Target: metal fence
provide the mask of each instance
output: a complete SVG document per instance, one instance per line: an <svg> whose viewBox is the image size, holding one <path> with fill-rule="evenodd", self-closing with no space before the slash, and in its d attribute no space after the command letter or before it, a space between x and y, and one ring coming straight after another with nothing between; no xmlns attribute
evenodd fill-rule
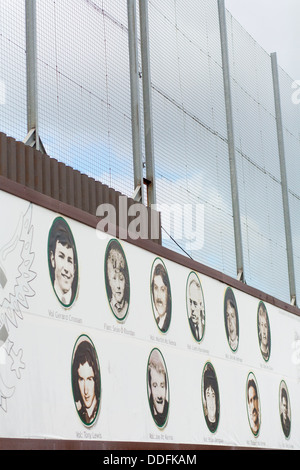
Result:
<svg viewBox="0 0 300 470"><path fill-rule="evenodd" d="M28 63L35 58L37 86L36 122L41 145L50 156L132 197L140 175L148 183L152 175L156 202L161 210L164 245L247 283L285 301L295 303L300 294L300 193L299 189L300 113L296 83L276 62L276 54L268 55L226 9L222 0L0 0L0 101L1 131L32 145L28 113ZM32 27L26 7L36 8L36 31ZM155 166L149 170L149 153L153 153ZM141 155L140 169L137 164L137 152Z"/></svg>

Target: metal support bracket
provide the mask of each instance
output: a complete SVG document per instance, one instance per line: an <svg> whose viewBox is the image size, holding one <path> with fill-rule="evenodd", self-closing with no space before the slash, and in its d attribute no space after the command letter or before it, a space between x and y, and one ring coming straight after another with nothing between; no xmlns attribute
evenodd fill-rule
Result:
<svg viewBox="0 0 300 470"><path fill-rule="evenodd" d="M37 136L37 134L36 129L31 129L27 135L23 142L24 144L36 149L37 150L41 151L41 152L46 154L46 151L42 142L39 136Z"/></svg>

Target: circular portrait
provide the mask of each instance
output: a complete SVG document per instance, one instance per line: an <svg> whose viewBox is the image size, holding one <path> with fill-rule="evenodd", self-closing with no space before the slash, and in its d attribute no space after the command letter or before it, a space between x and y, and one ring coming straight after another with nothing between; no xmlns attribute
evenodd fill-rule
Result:
<svg viewBox="0 0 300 470"><path fill-rule="evenodd" d="M228 287L225 292L224 301L224 318L226 334L229 346L234 353L237 350L239 342L239 323L238 310L236 301L232 288Z"/></svg>
<svg viewBox="0 0 300 470"><path fill-rule="evenodd" d="M205 308L203 292L202 287L200 280L198 276L195 272L191 272L188 277L187 281L186 290L186 304L187 310L188 320L192 335L197 342L201 341L204 335L205 325Z"/></svg>
<svg viewBox="0 0 300 470"><path fill-rule="evenodd" d="M258 337L260 349L263 358L266 362L270 359L271 345L271 341L270 326L268 314L265 304L261 301L258 306L257 315L257 323Z"/></svg>
<svg viewBox="0 0 300 470"><path fill-rule="evenodd" d="M205 420L208 427L209 431L213 433L216 432L219 423L220 407L220 400L218 383L216 375L214 368L211 363L207 362L204 367L202 377L202 401Z"/></svg>
<svg viewBox="0 0 300 470"><path fill-rule="evenodd" d="M160 331L164 333L168 331L170 325L171 319L172 304L170 283L168 275L167 270L163 262L160 258L156 258L152 266L151 275L151 296L153 313L155 318L156 323Z"/></svg>
<svg viewBox="0 0 300 470"><path fill-rule="evenodd" d="M106 249L104 266L105 272L105 278L106 290L109 303L112 312L117 319L117 320L122 321L126 318L129 307L130 287L130 283L128 267L126 257L120 242L116 239L112 239L108 244Z"/></svg>
<svg viewBox="0 0 300 470"><path fill-rule="evenodd" d="M246 395L247 409L249 423L251 430L255 437L257 437L260 429L261 418L260 407L260 402L257 382L254 373L250 372L247 379L246 391Z"/></svg>
<svg viewBox="0 0 300 470"><path fill-rule="evenodd" d="M48 263L50 276L53 288L56 295L61 304L65 307L70 307L73 303L76 297L78 286L78 264L76 247L72 233L68 224L62 217L57 217L54 221L49 232L48 241Z"/></svg>
<svg viewBox="0 0 300 470"><path fill-rule="evenodd" d="M290 437L291 425L291 411L289 395L286 383L282 380L280 384L279 393L279 401L280 417L282 429L284 434L287 439Z"/></svg>
<svg viewBox="0 0 300 470"><path fill-rule="evenodd" d="M166 426L168 417L169 407L169 387L167 369L164 359L160 351L156 348L151 351L148 361L147 372L147 385L149 406L153 419L158 427L162 429Z"/></svg>
<svg viewBox="0 0 300 470"><path fill-rule="evenodd" d="M89 337L83 335L78 338L73 351L72 362L72 382L73 396L77 412L83 424L89 427L95 423L100 406L101 383L99 362L95 348Z"/></svg>

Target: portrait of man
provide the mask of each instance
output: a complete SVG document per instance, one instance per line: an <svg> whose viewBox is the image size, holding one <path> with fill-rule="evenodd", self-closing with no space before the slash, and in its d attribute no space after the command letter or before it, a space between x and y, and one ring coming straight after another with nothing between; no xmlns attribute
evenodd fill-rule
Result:
<svg viewBox="0 0 300 470"><path fill-rule="evenodd" d="M95 422L98 413L100 402L101 383L100 376L100 371L97 354L94 346L91 340L87 336L83 335L77 340L73 353L72 370L72 384L74 400L77 412L82 422L87 426L92 426Z"/></svg>
<svg viewBox="0 0 300 470"><path fill-rule="evenodd" d="M237 350L239 342L239 325L238 310L236 300L232 290L229 286L226 290L224 298L224 318L226 334L229 346L234 353Z"/></svg>
<svg viewBox="0 0 300 470"><path fill-rule="evenodd" d="M62 217L58 217L54 221L50 230L48 240L48 262L51 281L55 292L58 299L63 306L67 307L71 306L76 296L78 285L78 267L77 254L74 239L70 229L67 223Z"/></svg>
<svg viewBox="0 0 300 470"><path fill-rule="evenodd" d="M257 320L258 336L259 344L262 356L266 362L270 359L271 344L270 325L267 310L265 304L261 301L259 304L257 314Z"/></svg>
<svg viewBox="0 0 300 470"><path fill-rule="evenodd" d="M280 419L283 432L286 438L289 438L291 429L291 418L290 403L289 396L286 384L284 381L281 381L280 386L279 402L280 410Z"/></svg>
<svg viewBox="0 0 300 470"><path fill-rule="evenodd" d="M151 413L154 421L159 428L163 428L167 423L169 408L169 391L167 371L164 359L161 353L158 349L153 349L149 357L147 371L148 399Z"/></svg>
<svg viewBox="0 0 300 470"><path fill-rule="evenodd" d="M213 433L216 432L219 423L220 405L219 389L216 374L214 368L211 363L207 362L204 367L202 377L202 401L205 420L209 430Z"/></svg>
<svg viewBox="0 0 300 470"><path fill-rule="evenodd" d="M199 278L195 272L191 272L188 277L186 293L186 297L188 318L190 328L193 336L196 341L199 342L202 340L204 334L205 324L205 311L204 298L201 283Z"/></svg>
<svg viewBox="0 0 300 470"><path fill-rule="evenodd" d="M247 396L247 403L248 417L251 430L255 437L258 435L260 427L260 407L257 382L253 373L249 373L247 381L247 388L246 392Z"/></svg>
<svg viewBox="0 0 300 470"><path fill-rule="evenodd" d="M110 308L117 320L122 321L126 318L129 308L130 286L128 266L124 252L122 247L118 240L112 239L108 244L105 257L105 276L106 290Z"/></svg>
<svg viewBox="0 0 300 470"><path fill-rule="evenodd" d="M164 333L168 331L171 319L171 289L168 274L165 266L163 262L158 257L154 263L152 268L151 279L151 295L153 311L157 325L160 331Z"/></svg>

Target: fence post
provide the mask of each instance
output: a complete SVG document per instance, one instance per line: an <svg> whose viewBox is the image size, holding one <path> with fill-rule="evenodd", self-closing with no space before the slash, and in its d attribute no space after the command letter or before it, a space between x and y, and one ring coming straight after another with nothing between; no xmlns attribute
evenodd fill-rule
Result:
<svg viewBox="0 0 300 470"><path fill-rule="evenodd" d="M295 276L293 252L289 203L288 188L285 155L285 151L283 131L282 113L281 108L280 90L278 69L277 60L277 53L271 53L271 60L273 83L277 132L278 148L279 152L280 166L281 182L283 206L287 254L287 255L290 295L291 304L296 305L296 289Z"/></svg>
<svg viewBox="0 0 300 470"><path fill-rule="evenodd" d="M145 150L146 164L146 176L147 192L148 206L156 205L155 167L154 158L153 135L152 112L151 80L150 63L149 29L148 4L148 0L139 0L140 23L141 45L142 69L143 93L144 119Z"/></svg>
<svg viewBox="0 0 300 470"><path fill-rule="evenodd" d="M241 226L239 201L235 149L233 117L231 87L228 47L227 29L226 18L226 12L224 0L218 0L219 21L223 71L223 75L225 99L228 143L229 157L230 171L233 219L234 228L235 244L236 257L237 275L238 279L245 282L244 275L243 252Z"/></svg>
<svg viewBox="0 0 300 470"><path fill-rule="evenodd" d="M38 102L37 69L37 37L36 14L36 0L25 0L26 30L26 61L27 83L27 131L28 133L24 141L24 143L41 151L46 153L39 136L38 127Z"/></svg>
<svg viewBox="0 0 300 470"><path fill-rule="evenodd" d="M129 57L130 75L131 101L132 125L133 160L134 170L134 193L133 197L135 201L143 202L143 171L142 152L141 141L140 118L139 84L138 55L137 37L136 4L136 0L127 0L128 22Z"/></svg>

